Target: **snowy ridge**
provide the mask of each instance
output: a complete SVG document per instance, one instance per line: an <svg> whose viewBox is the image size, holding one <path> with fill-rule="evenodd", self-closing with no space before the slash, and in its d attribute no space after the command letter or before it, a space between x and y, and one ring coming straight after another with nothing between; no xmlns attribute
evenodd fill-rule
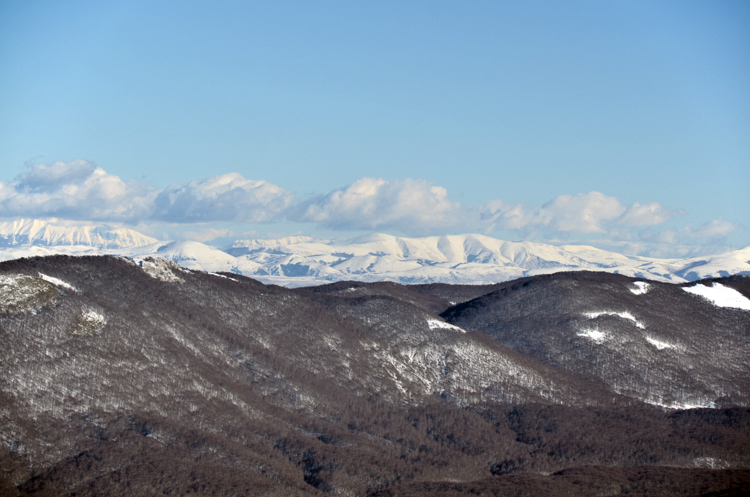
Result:
<svg viewBox="0 0 750 497"><path fill-rule="evenodd" d="M681 259L659 259L619 254L587 246L559 246L530 242L509 242L477 234L408 238L382 234L370 234L346 241L317 240L306 236L288 237L270 240L239 240L223 250L194 241L158 241L134 231L104 226L75 226L60 222L28 220L0 223L0 260L57 254L80 255L117 255L141 260L149 257L169 260L189 269L211 272L231 272L252 277L264 282L290 287L315 285L338 281L392 281L404 284L419 283L490 284L535 275L578 270L601 271L658 281L678 283L733 274L750 274L750 248L701 258ZM649 291L648 282L636 282L630 292L640 295Z"/></svg>
<svg viewBox="0 0 750 497"><path fill-rule="evenodd" d="M689 281L693 281L713 277L722 277L737 274L750 274L750 247L731 251L706 257L695 257L675 261L667 268L670 272L683 278Z"/></svg>
<svg viewBox="0 0 750 497"><path fill-rule="evenodd" d="M306 236L274 240L238 241L224 251L239 260L237 271L257 278L264 282L296 286L344 280L375 281L390 280L402 283L423 283L436 282L462 284L483 284L560 271L581 270L603 271L667 282L686 282L686 278L674 273L670 268L682 270L687 264L680 260L628 256L587 246L556 246L531 242L508 242L477 234L409 238L380 234L370 234L344 242L313 240ZM686 276L704 278L726 273L723 267L733 267L731 274L750 274L750 248L703 259L720 261L715 264L704 264L701 272L681 273ZM248 273L239 265L253 261L263 269ZM649 288L647 283L639 282L633 292L646 293Z"/></svg>
<svg viewBox="0 0 750 497"><path fill-rule="evenodd" d="M750 300L738 291L732 288L729 288L719 283L713 283L711 287L703 284L699 284L692 286L682 288L686 292L700 296L711 302L718 307L733 308L745 310L750 310Z"/></svg>
<svg viewBox="0 0 750 497"><path fill-rule="evenodd" d="M35 220L22 219L6 222L0 222L0 246L30 245L35 246L84 246L105 249L115 249L129 247L142 247L156 242L157 240L132 230L108 225L88 225L66 221L50 220Z"/></svg>

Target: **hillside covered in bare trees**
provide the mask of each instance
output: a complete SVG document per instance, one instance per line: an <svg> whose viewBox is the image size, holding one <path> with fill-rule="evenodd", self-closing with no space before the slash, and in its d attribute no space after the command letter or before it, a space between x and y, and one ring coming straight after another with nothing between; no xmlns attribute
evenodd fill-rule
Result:
<svg viewBox="0 0 750 497"><path fill-rule="evenodd" d="M0 496L107 495L308 496L599 495L740 495L750 487L750 362L750 277L738 276L681 285L651 282L613 274L579 272L537 276L489 286L344 282L290 290L234 274L191 271L158 259L53 256L0 263Z"/></svg>

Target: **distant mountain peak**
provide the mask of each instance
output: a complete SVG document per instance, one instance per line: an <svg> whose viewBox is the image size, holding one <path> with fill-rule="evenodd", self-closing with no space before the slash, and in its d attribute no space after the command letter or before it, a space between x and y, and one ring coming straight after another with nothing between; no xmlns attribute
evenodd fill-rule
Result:
<svg viewBox="0 0 750 497"><path fill-rule="evenodd" d="M119 249L129 247L143 247L159 241L133 230L106 224L97 225L65 221L61 221L53 218L44 220L40 219L19 219L11 221L0 222L0 246L8 247L21 245L44 246L48 247L57 246L82 246L106 249Z"/></svg>

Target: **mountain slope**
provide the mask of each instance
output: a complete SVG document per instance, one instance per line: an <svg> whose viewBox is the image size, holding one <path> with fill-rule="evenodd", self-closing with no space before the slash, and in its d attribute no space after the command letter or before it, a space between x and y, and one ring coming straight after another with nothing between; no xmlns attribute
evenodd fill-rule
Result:
<svg viewBox="0 0 750 497"><path fill-rule="evenodd" d="M716 287L697 285L677 285L629 279L623 276L582 272L524 279L499 285L495 291L446 310L441 316L455 325L487 334L501 343L529 356L578 375L599 377L615 391L640 398L653 404L680 407L742 403L746 406L750 389L750 371L746 359L750 353L750 337L746 334L750 327L750 277L733 277L715 281ZM733 292L738 303L733 307L723 307L695 293L695 288L713 293L721 289Z"/></svg>
<svg viewBox="0 0 750 497"><path fill-rule="evenodd" d="M593 465L649 467L644 489L653 489L668 476L680 489L700 467L715 468L705 475L707 488L725 491L750 480L750 413L744 380L747 364L693 362L691 372L712 380L682 383L684 398L699 397L712 387L711 400L730 390L719 409L667 410L638 401L666 388L671 379L649 384L650 392L639 391L639 376L614 385L582 342L575 342L588 366L582 371L553 365L543 353L537 359L502 344L475 319L468 328L448 324L437 312L451 319L461 306L451 306L445 286L405 287L391 283L346 283L290 290L229 273L213 274L191 271L164 260L57 256L0 263L0 334L4 346L0 350L0 490L10 495L150 495L154 494L255 495L430 495L457 482L477 482L478 488L508 486L521 496L529 477ZM674 285L665 302L696 307L706 323L716 319L741 350L745 315L710 304ZM585 273L575 273L580 300L603 292L599 281ZM654 288L639 296L632 278L607 276L635 299L662 294ZM549 281L568 288L571 275L533 277L525 288L545 288ZM676 339L692 344L703 331L687 326L672 329ZM580 478L570 485L589 495L595 484ZM720 281L745 293L746 278ZM464 305L498 300L491 286L488 294ZM570 294L564 294L552 308L565 311ZM611 483L632 477L614 475ZM633 387L617 393L620 383Z"/></svg>

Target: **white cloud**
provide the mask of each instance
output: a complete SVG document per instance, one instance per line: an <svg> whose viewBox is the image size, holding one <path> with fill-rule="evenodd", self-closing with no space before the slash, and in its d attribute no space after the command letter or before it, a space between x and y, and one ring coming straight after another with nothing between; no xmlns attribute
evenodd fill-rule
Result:
<svg viewBox="0 0 750 497"><path fill-rule="evenodd" d="M487 224L489 231L496 229L524 230L531 222L531 215L524 208L521 204L508 204L498 199L490 201L480 208L480 219Z"/></svg>
<svg viewBox="0 0 750 497"><path fill-rule="evenodd" d="M551 232L598 233L605 232L604 224L620 217L626 212L626 208L614 197L610 197L598 192L592 192L584 194L559 196L538 208L531 210L519 204L514 205L506 204L499 200L490 201L481 208L481 218L489 225L490 229L509 229L527 231L542 229Z"/></svg>
<svg viewBox="0 0 750 497"><path fill-rule="evenodd" d="M194 181L184 185L172 185L159 193L155 200L153 218L164 221L175 222L193 222L226 221L263 223L278 219L293 204L293 194L277 185L260 180L247 180L237 173L229 173L198 181Z"/></svg>
<svg viewBox="0 0 750 497"><path fill-rule="evenodd" d="M630 226L647 226L660 224L665 222L673 216L677 214L685 214L684 210L673 211L665 208L657 202L652 202L645 204L641 204L636 202L628 207L618 221L619 224Z"/></svg>
<svg viewBox="0 0 750 497"><path fill-rule="evenodd" d="M616 198L607 196L597 191L584 194L559 196L541 207L536 215L537 222L555 231L585 233L601 233L606 232L601 223L615 219L621 216L626 209Z"/></svg>
<svg viewBox="0 0 750 497"><path fill-rule="evenodd" d="M0 217L52 217L75 220L135 223L148 232L159 230L206 242L231 236L243 229L239 225L220 226L215 223L266 223L286 220L311 223L336 230L357 230L400 231L410 235L441 234L460 232L510 230L526 240L591 244L599 246L621 247L631 253L658 255L716 252L727 245L727 237L739 227L725 219L717 219L697 227L664 223L685 211L668 209L656 202L624 204L616 198L597 192L559 196L540 206L507 203L498 199L477 207L465 207L450 199L446 189L421 179L388 180L373 178L362 178L345 187L296 205L293 193L267 181L246 179L236 172L184 184L176 184L160 191L136 181L124 181L86 160L31 165L11 182L0 182Z"/></svg>
<svg viewBox="0 0 750 497"><path fill-rule="evenodd" d="M709 238L724 237L737 228L737 225L720 218L704 224L695 229L688 225L684 230L687 236L694 239Z"/></svg>
<svg viewBox="0 0 750 497"><path fill-rule="evenodd" d="M739 227L722 219L716 219L703 225L696 229L689 225L681 227L665 226L651 226L643 228L635 229L621 225L611 225L609 230L605 237L596 239L594 244L600 247L620 251L624 253L668 258L677 257L690 257L722 252L732 249L727 242L727 236Z"/></svg>
<svg viewBox="0 0 750 497"><path fill-rule="evenodd" d="M494 200L480 207L480 220L488 233L498 230L512 230L525 239L558 243L583 243L633 254L648 255L656 257L693 255L697 253L717 252L726 248L724 237L738 227L720 218L695 229L690 226L681 227L664 224L677 215L686 214L683 210L670 210L656 202L623 204L616 198L597 192L590 192L584 194L559 196L537 208Z"/></svg>
<svg viewBox="0 0 750 497"><path fill-rule="evenodd" d="M595 192L573 195L564 195L557 197L537 208L528 208L520 204L507 204L500 200L493 200L481 207L480 217L490 230L501 229L517 230L521 232L542 231L549 233L610 233L615 225L634 227L662 224L674 215L683 211L671 211L655 202L645 204L635 203L626 207L616 198Z"/></svg>
<svg viewBox="0 0 750 497"><path fill-rule="evenodd" d="M6 183L0 182L0 216L31 216L38 217L55 216L64 218L121 221L140 219L148 215L155 193L150 187L137 182L127 182L86 161L77 160L68 163L36 164L28 166L28 171L19 175L14 182Z"/></svg>
<svg viewBox="0 0 750 497"><path fill-rule="evenodd" d="M177 223L187 223L215 221L256 222L260 223L278 219L292 204L294 194L266 181L247 180L236 172L182 185L173 185L160 192L135 180L127 182L87 161L77 160L68 163L34 164L12 182L0 182L0 217L52 217L109 221L134 222L153 220Z"/></svg>
<svg viewBox="0 0 750 497"><path fill-rule="evenodd" d="M35 164L27 166L28 171L19 175L17 179L17 189L25 192L53 192L62 185L71 185L84 183L97 172L100 168L89 162L82 160L77 160L68 163L62 162L57 162L50 164Z"/></svg>
<svg viewBox="0 0 750 497"><path fill-rule="evenodd" d="M434 186L426 180L408 179L387 181L375 178L363 178L344 188L333 191L327 195L309 202L303 207L299 217L300 221L316 222L326 227L336 229L398 229L408 233L425 233L435 229L449 230L455 227L466 214L460 209L460 204L449 199L446 188Z"/></svg>

